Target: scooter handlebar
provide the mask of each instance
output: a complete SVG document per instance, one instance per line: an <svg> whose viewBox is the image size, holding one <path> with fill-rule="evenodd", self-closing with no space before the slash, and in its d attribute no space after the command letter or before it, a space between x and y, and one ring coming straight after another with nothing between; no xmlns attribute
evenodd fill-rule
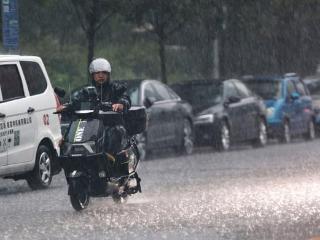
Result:
<svg viewBox="0 0 320 240"><path fill-rule="evenodd" d="M112 102L100 102L99 106L102 111L112 111Z"/></svg>

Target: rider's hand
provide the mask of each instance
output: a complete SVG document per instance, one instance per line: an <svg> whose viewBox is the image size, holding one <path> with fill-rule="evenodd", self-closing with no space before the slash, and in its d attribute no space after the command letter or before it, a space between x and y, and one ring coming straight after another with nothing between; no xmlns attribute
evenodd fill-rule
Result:
<svg viewBox="0 0 320 240"><path fill-rule="evenodd" d="M124 105L122 104L113 104L112 106L112 110L116 112L122 112L124 108Z"/></svg>

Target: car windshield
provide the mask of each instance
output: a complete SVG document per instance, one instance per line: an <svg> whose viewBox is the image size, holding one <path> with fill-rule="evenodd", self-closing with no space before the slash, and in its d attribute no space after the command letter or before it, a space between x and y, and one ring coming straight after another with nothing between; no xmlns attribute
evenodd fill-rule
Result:
<svg viewBox="0 0 320 240"><path fill-rule="evenodd" d="M191 85L178 86L180 87L175 88L175 90L181 98L187 101L192 105L195 112L198 112L207 108L214 105L218 104L222 101L221 92L221 85L217 84L213 84L211 83L209 84L194 84L190 86Z"/></svg>
<svg viewBox="0 0 320 240"><path fill-rule="evenodd" d="M320 99L320 81L318 80L313 80L315 81L309 80L311 81L306 80L308 81L305 81L307 87L313 99Z"/></svg>
<svg viewBox="0 0 320 240"><path fill-rule="evenodd" d="M262 81L259 80L255 81L247 81L245 82L246 84L250 89L252 91L266 100L269 99L276 99L280 97L281 96L280 83L279 81Z"/></svg>
<svg viewBox="0 0 320 240"><path fill-rule="evenodd" d="M140 105L139 104L139 100L140 90L139 85L140 87L140 82L136 81L126 81L127 87L127 89L126 94L130 97L131 101L131 105L134 106Z"/></svg>

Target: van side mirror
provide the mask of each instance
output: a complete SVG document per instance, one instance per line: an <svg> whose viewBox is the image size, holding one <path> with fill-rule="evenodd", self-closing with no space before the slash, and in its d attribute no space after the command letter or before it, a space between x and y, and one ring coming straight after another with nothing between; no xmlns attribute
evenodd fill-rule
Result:
<svg viewBox="0 0 320 240"><path fill-rule="evenodd" d="M143 104L146 108L150 108L154 103L156 100L154 97L146 97L143 102Z"/></svg>

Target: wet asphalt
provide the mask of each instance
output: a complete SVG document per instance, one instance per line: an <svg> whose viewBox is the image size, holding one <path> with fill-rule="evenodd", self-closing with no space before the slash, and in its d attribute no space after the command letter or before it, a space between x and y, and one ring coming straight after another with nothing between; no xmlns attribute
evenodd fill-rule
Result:
<svg viewBox="0 0 320 240"><path fill-rule="evenodd" d="M248 146L238 146L225 153L216 152L210 148L197 148L194 154L187 156L177 156L173 153L156 153L148 160L141 162L139 172L142 179L142 192L130 197L126 204L115 204L111 198L92 198L89 207L82 212L75 212L69 201L66 182L62 173L55 177L49 190L31 191L25 181L0 180L0 239L33 239L37 240L54 239L128 239L132 240L163 239L235 239L233 240L250 239L308 240L320 235L320 139L310 142L297 140L289 144L272 143L264 148L252 148Z"/></svg>

